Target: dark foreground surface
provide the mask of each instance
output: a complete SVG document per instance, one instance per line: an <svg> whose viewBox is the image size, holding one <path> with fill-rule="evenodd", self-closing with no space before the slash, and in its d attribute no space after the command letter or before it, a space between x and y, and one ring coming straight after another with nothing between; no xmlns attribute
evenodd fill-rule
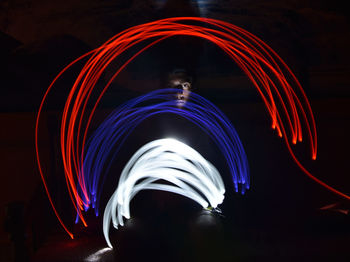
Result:
<svg viewBox="0 0 350 262"><path fill-rule="evenodd" d="M264 214L246 218L244 213L234 215L228 214L219 215L200 210L185 201L180 209L175 208L171 201L169 205L158 211L151 206L151 211L147 213L138 212L137 217L129 220L124 227L118 230L111 229L110 234L114 246L114 250L108 249L102 234L102 226L99 221L76 234L76 240L69 240L65 234L53 234L46 242L34 255L32 261L175 261L316 261L350 261L350 253L349 249L350 237L349 215L333 211L316 210L297 214L291 213L292 221L283 216L279 212L271 213L270 221L263 220Z"/></svg>

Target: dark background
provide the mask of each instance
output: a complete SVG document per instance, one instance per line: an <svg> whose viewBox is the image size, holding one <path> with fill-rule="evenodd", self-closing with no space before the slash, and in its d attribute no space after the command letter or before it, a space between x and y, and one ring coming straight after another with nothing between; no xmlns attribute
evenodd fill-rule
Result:
<svg viewBox="0 0 350 262"><path fill-rule="evenodd" d="M205 16L230 22L251 32L270 45L284 60L298 77L308 96L315 115L319 139L318 161L310 162L306 145L297 145L298 157L313 174L343 192L350 193L348 140L350 111L349 66L350 50L349 14L345 1L289 0L285 1L221 0L217 1L87 0L60 1L56 0L1 0L0 5L0 58L1 74L0 119L1 188L0 193L0 261L23 261L29 257L34 261L96 261L91 255L105 246L101 233L101 219L88 214L90 228L84 229L73 225L74 213L67 199L58 146L58 120L69 88L79 67L67 75L50 96L41 123L41 147L50 186L59 210L68 225L75 230L77 240L69 240L54 217L40 180L35 159L34 142L35 115L47 86L62 67L80 55L99 46L115 34L131 26L166 17L181 16ZM117 248L115 253L108 252L101 255L101 260L132 261L140 259L163 261L207 261L216 259L221 261L288 260L348 260L349 256L348 246L350 242L349 215L332 210L319 210L323 206L336 203L340 209L347 211L350 204L330 193L306 177L293 162L281 140L271 131L269 118L262 102L247 78L221 50L206 41L187 37L177 37L160 44L136 59L116 80L99 107L95 127L114 107L130 98L153 89L165 87L174 70L181 69L193 80L194 91L209 99L227 114L238 131L250 163L252 187L244 197L234 193L228 177L227 169L218 150L212 142L194 126L178 118L158 117L145 122L132 135L109 177L112 189L124 164L139 147L153 139L174 136L191 145L218 167L224 179L227 192L222 208L224 217L202 213L199 207L190 201L169 193L157 192L141 192L133 202L132 213L134 217L122 230L110 232Z"/></svg>

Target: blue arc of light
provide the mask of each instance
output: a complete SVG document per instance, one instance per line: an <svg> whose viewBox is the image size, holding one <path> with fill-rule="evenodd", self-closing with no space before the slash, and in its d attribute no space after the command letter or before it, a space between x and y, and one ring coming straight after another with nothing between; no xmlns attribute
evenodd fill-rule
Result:
<svg viewBox="0 0 350 262"><path fill-rule="evenodd" d="M83 164L83 173L91 204L97 215L98 213L99 201L102 190L97 190L103 186L106 175L118 153L127 138L136 127L144 120L152 116L165 113L175 114L185 118L195 124L211 137L221 151L226 161L230 171L235 190L244 194L250 183L248 161L241 142L236 131L231 123L221 110L209 101L197 94L191 92L187 101L182 103L177 99L180 89L159 89L130 100L114 110L92 135L89 140L86 147Z"/></svg>

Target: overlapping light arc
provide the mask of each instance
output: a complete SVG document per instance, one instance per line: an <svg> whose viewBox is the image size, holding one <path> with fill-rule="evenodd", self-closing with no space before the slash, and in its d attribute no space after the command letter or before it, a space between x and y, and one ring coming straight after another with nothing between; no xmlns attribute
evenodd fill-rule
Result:
<svg viewBox="0 0 350 262"><path fill-rule="evenodd" d="M91 205L95 209L96 215L99 209L99 201L104 179L109 170L110 165L117 156L120 149L131 132L144 120L155 115L164 114L175 114L184 118L190 121L199 127L212 138L225 158L236 192L240 191L243 195L248 188L250 183L248 162L244 149L236 131L224 113L213 104L199 95L193 92L189 94L186 101L178 99L180 89L159 89L133 99L125 103L110 114L91 136L85 148L83 167L83 171L86 184L78 192L82 192L83 188L86 188L89 201L82 196L83 200L89 204L83 207L86 209Z"/></svg>
<svg viewBox="0 0 350 262"><path fill-rule="evenodd" d="M50 85L44 96L37 115L35 140L39 170L48 196L55 213L63 227L64 225L56 210L48 189L40 160L38 145L38 129L41 112L47 96L57 80L73 65L84 58L88 59L75 81L69 94L63 112L61 126L61 143L62 157L67 184L72 201L82 211L89 200L86 191L82 168L84 147L90 125L97 107L106 91L113 81L130 62L147 49L165 39L175 36L193 36L205 39L215 44L231 57L244 72L257 90L265 105L271 120L272 128L276 130L278 135L284 138L285 143L293 159L307 176L334 193L347 199L350 197L328 185L311 174L299 161L293 152L292 145L303 140L303 131L306 135L311 148L311 159L316 159L317 149L317 135L314 117L307 97L296 77L280 57L267 45L257 37L243 29L229 23L214 19L194 17L175 17L156 21L132 27L121 32L113 37L100 47L93 50L78 58L62 70ZM130 47L140 47L139 51L131 55L129 59L119 67L108 81L101 92L94 92L98 81L111 64L127 51L131 51ZM77 191L77 185L82 188L83 199ZM88 102L94 104L92 110L87 110ZM97 95L97 99L92 101L92 94ZM86 224L84 219L81 215L82 222Z"/></svg>
<svg viewBox="0 0 350 262"><path fill-rule="evenodd" d="M195 201L204 208L215 208L223 202L225 190L223 181L218 170L195 150L187 145L174 139L167 138L153 141L143 146L133 155L124 168L121 174L117 188L112 195L105 208L103 220L103 232L107 243L110 248L113 248L109 238L109 230L111 221L113 222L113 226L117 228L124 225L124 218L130 219L130 202L137 193L143 190L158 190L171 192L177 194L182 195ZM169 183L166 184L160 181L165 181Z"/></svg>

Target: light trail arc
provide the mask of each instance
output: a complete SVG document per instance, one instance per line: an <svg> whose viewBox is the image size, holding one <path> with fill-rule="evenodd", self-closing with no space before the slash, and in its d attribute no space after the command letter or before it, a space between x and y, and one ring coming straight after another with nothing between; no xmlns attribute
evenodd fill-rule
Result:
<svg viewBox="0 0 350 262"><path fill-rule="evenodd" d="M104 44L75 60L56 77L45 94L37 115L37 121L35 133L36 155L41 177L53 208L62 225L64 224L57 213L47 187L45 176L40 163L40 157L38 145L38 125L45 100L57 79L74 64L84 58L89 57L73 85L65 105L61 122L61 147L63 164L69 192L73 203L82 211L89 201L84 188L84 177L82 167L84 147L90 125L97 107L107 89L122 70L140 54L157 43L167 38L180 35L185 36L193 36L208 40L220 48L235 61L256 88L266 107L271 119L272 128L276 129L278 135L283 137L288 149L291 153L293 158L303 172L316 182L336 194L350 200L350 196L337 190L318 179L307 170L296 157L291 145L303 140L303 128L310 144L311 158L315 160L317 152L317 136L315 120L310 104L305 93L296 77L282 59L269 46L256 36L241 28L226 22L214 19L194 17L176 17L156 21L132 27L114 36ZM95 87L102 75L111 63L132 47L143 44L144 46L120 66L94 101L92 110L87 113L87 104L91 102L91 98ZM77 184L83 188L84 199L81 198L76 189ZM84 218L80 216L84 223Z"/></svg>

